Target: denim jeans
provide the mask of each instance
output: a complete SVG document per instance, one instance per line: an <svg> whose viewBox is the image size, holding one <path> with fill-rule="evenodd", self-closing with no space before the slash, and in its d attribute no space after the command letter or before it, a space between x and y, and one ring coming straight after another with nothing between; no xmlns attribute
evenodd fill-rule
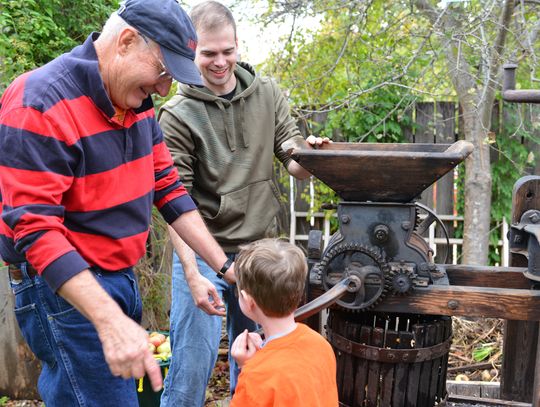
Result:
<svg viewBox="0 0 540 407"><path fill-rule="evenodd" d="M47 407L95 406L99 407L138 406L137 394L134 379L126 380L112 375L104 357L102 346L94 326L72 306L60 296L53 293L40 275L29 278L26 272L26 263L21 265L24 276L22 280L11 280L10 284L15 297L15 314L23 336L33 352L41 361L42 369L38 382L38 390ZM104 289L116 300L127 315L140 323L142 307L137 284L133 271L129 270L119 272L106 272L94 271L94 275Z"/></svg>
<svg viewBox="0 0 540 407"><path fill-rule="evenodd" d="M204 405L207 385L216 362L221 335L222 320L221 316L210 316L196 306L185 278L182 266L175 253L173 260L172 299L170 318L170 338L172 350L171 363L165 381L161 402L161 407L200 407ZM227 329L230 347L236 337L245 329L252 331L257 327L255 323L243 315L240 309L236 292L236 286L230 286L223 280L218 278L215 272L201 259L197 257L197 261L200 273L214 284L220 296L225 302L227 310ZM234 360L229 353L230 373L230 387L233 394L235 388L239 370ZM235 256L230 254L230 259Z"/></svg>

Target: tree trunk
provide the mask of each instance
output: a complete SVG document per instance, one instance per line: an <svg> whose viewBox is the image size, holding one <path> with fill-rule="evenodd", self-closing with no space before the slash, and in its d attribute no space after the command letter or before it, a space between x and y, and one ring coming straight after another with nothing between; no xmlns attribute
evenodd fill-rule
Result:
<svg viewBox="0 0 540 407"><path fill-rule="evenodd" d="M489 147L483 143L481 138L483 131L477 125L472 136L475 149L465 162L465 198L464 229L463 256L462 263L472 265L483 265L487 264L489 249L490 216L491 200L491 190L492 180L490 168L489 151Z"/></svg>

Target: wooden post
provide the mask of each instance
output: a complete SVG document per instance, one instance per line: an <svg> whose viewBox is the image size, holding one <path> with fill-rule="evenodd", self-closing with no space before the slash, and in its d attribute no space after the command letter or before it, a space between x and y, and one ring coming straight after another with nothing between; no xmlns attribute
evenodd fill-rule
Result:
<svg viewBox="0 0 540 407"><path fill-rule="evenodd" d="M432 144L435 142L434 133L434 102L423 102L416 105L416 124L417 126L415 134L415 143L428 143ZM422 192L422 198L420 202L433 209L434 198L433 200L433 186L431 186Z"/></svg>
<svg viewBox="0 0 540 407"><path fill-rule="evenodd" d="M452 102L438 102L436 105L436 111L435 126L436 130L435 137L435 142L441 144L452 144L456 141L456 105ZM435 210L438 215L454 215L454 169L437 181L436 186L436 191ZM450 245L443 250L446 245L437 245L437 255L435 258L435 263L444 263L446 259L442 255L446 256L447 252L452 250ZM444 221L445 225L450 237L454 236L454 228L453 221ZM444 233L437 224L436 237L443 237Z"/></svg>
<svg viewBox="0 0 540 407"><path fill-rule="evenodd" d="M2 345L0 348L0 395L4 395L14 399L39 399L40 397L37 391L37 380L41 370L39 362L30 350L21 335L14 313L14 297L11 291L8 278L7 267L0 267L0 342Z"/></svg>
<svg viewBox="0 0 540 407"><path fill-rule="evenodd" d="M534 393L536 399L532 406L539 406L538 382L535 385L535 365L537 377L540 373L539 366L540 362L537 358L537 347L539 331L539 322L506 320L505 324L503 350L503 356L501 380L501 399L526 402L531 402ZM514 186L512 206L512 224L518 223L523 213L530 209L540 209L540 176L526 176L518 180ZM527 259L522 255L510 252L510 266L519 267L527 267Z"/></svg>

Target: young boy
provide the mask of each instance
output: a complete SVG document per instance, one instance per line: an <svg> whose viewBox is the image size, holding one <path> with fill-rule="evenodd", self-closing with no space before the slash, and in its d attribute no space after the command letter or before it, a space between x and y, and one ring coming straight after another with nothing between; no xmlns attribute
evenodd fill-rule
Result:
<svg viewBox="0 0 540 407"><path fill-rule="evenodd" d="M336 376L336 361L332 348L324 338L304 324L294 322L294 313L303 295L307 272L307 263L303 252L295 246L282 240L274 239L263 239L241 247L235 265L240 308L245 315L261 325L265 336L264 342L257 333L245 331L236 338L231 349L232 355L242 369L238 380L238 384L231 403L231 407L255 406L318 407L338 407Z"/></svg>

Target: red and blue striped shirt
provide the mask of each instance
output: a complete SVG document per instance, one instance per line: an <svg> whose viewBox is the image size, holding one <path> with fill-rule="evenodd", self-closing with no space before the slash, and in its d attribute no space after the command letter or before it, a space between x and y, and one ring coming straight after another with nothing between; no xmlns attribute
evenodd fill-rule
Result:
<svg viewBox="0 0 540 407"><path fill-rule="evenodd" d="M0 100L0 256L10 264L29 262L55 291L74 275L91 266L113 271L133 266L144 255L151 217L152 205L156 206L167 222L171 223L184 212L196 209L195 204L181 183L154 116L152 100L148 98L139 109L127 110L123 123L115 119L115 110L105 90L98 67L98 59L93 43L99 34L93 33L84 43L40 68L20 76L11 84Z"/></svg>

